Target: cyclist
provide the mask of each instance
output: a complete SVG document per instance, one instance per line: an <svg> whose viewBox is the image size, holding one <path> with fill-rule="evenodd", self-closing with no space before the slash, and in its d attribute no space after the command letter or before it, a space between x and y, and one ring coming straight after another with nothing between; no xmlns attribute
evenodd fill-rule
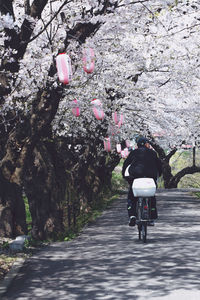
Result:
<svg viewBox="0 0 200 300"><path fill-rule="evenodd" d="M153 178L157 186L156 180L158 176L162 175L162 167L161 162L154 150L150 149L150 145L148 140L144 137L140 137L137 141L137 149L131 151L127 158L124 162L122 169L122 175L128 182L130 186L129 187L127 203L128 214L129 218L129 226L135 226L136 220L136 210L137 198L133 196L132 185L134 178L141 178L146 177ZM151 216L152 222L148 225L154 225L153 219L157 219L156 197L151 197ZM128 167L129 176L127 177L125 176L125 172Z"/></svg>

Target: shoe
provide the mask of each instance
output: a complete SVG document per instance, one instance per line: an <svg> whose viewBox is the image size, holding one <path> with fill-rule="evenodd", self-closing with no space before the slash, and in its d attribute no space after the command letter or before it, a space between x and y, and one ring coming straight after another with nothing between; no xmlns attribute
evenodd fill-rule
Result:
<svg viewBox="0 0 200 300"><path fill-rule="evenodd" d="M148 221L147 225L150 226L154 226L155 225L154 220L149 220L151 221Z"/></svg>
<svg viewBox="0 0 200 300"><path fill-rule="evenodd" d="M129 226L135 226L136 222L136 217L135 216L131 216L129 220Z"/></svg>

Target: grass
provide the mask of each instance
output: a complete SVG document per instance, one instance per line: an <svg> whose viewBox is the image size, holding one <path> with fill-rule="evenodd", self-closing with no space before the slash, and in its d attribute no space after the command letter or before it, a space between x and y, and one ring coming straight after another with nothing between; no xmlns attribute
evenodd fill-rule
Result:
<svg viewBox="0 0 200 300"><path fill-rule="evenodd" d="M127 183L123 177L122 179L122 176L120 174L113 172L112 179L112 186L113 192L118 193L120 193L122 191L128 186Z"/></svg>
<svg viewBox="0 0 200 300"><path fill-rule="evenodd" d="M195 192L194 195L198 198L200 198L200 192Z"/></svg>

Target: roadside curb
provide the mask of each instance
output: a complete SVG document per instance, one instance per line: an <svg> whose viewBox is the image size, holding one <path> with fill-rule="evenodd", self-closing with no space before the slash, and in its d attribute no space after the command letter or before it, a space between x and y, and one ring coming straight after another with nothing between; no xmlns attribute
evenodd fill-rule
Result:
<svg viewBox="0 0 200 300"><path fill-rule="evenodd" d="M7 273L5 277L0 284L0 297L6 292L13 279L14 279L18 272L21 267L22 267L25 260L24 258L18 258L14 263L11 268L9 272Z"/></svg>

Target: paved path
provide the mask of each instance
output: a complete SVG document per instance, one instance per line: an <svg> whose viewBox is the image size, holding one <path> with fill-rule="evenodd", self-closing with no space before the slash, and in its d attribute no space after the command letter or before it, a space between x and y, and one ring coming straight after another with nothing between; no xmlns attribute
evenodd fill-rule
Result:
<svg viewBox="0 0 200 300"><path fill-rule="evenodd" d="M83 233L73 241L57 243L42 250L26 262L13 282L3 300L10 299L27 299L86 300L103 300L107 299L120 300L146 299L165 300L200 300L200 201L183 190L166 190L157 192L158 200L159 219L155 227L150 227L148 233L148 241L146 245L138 241L136 228L127 227L126 200L126 194L117 201L96 221L85 229Z"/></svg>

